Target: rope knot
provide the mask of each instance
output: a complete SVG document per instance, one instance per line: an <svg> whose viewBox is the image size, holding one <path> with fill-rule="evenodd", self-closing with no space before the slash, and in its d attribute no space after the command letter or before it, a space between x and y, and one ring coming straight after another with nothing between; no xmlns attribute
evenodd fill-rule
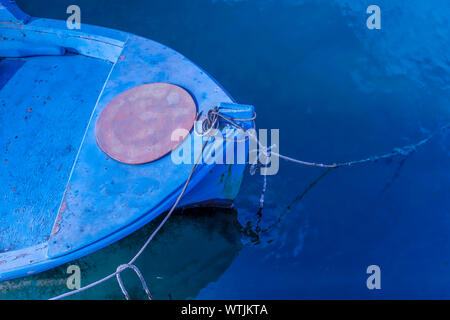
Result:
<svg viewBox="0 0 450 320"><path fill-rule="evenodd" d="M201 124L202 133L198 132L196 126L194 126L194 129L197 135L201 136L205 136L209 134L211 130L216 129L219 127L218 114L219 109L217 106L207 111L206 117L202 122L202 126ZM199 112L197 116L196 122L200 120L199 119L203 112Z"/></svg>

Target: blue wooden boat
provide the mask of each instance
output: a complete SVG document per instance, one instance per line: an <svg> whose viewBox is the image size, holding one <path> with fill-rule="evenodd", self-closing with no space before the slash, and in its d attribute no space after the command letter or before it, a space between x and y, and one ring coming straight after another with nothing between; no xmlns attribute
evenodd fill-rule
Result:
<svg viewBox="0 0 450 320"><path fill-rule="evenodd" d="M194 167L194 163L175 164L171 156L174 149L191 142L195 132L191 129L180 145L171 147L148 161L126 161L103 145L97 127L103 113L118 101L122 109L133 108L134 98L142 100L142 90L153 84L166 84L188 92L194 103L196 114L205 114L215 107L246 129L254 127L252 121L243 120L253 118L253 107L236 104L226 91L205 72L180 54L156 42L124 32L84 24L80 30L69 30L65 21L33 18L21 11L12 0L0 0L0 142L1 146L0 181L0 281L35 274L90 254L113 243L137 230L171 208ZM224 164L205 161L196 166L187 189L180 203L180 207L203 205L216 206L230 206L237 194L242 180L245 163ZM235 138L243 133L223 121L220 126ZM227 138L219 152L237 148L236 143ZM153 139L167 139L167 130L157 133ZM162 127L174 125L175 119L165 119ZM123 131L136 133L131 122ZM218 159L217 149L213 153Z"/></svg>

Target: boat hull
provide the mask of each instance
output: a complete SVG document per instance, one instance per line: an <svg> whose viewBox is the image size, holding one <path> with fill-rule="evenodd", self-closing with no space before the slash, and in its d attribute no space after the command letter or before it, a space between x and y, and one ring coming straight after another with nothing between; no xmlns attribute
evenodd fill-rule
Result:
<svg viewBox="0 0 450 320"><path fill-rule="evenodd" d="M174 50L153 41L124 32L84 24L81 30L68 30L64 21L29 18L9 1L1 0L0 19L0 39L17 43L0 63L0 68L7 70L0 79L0 99L6 108L16 108L25 114L14 112L0 119L3 128L8 128L0 138L2 143L8 146L3 155L8 160L1 169L4 178L0 191L6 200L1 206L0 225L5 226L0 232L0 281L35 274L90 254L115 242L141 228L170 208L174 203L194 166L194 163L175 164L170 154L151 163L134 166L121 163L110 158L96 145L95 124L101 112L117 95L143 84L159 82L174 84L187 90L195 100L198 112L204 114L213 107L222 104L239 108L238 118L251 118L254 110L249 106L238 106L222 87L203 70ZM202 204L215 205L230 205L238 192L246 163L225 164L213 163L202 163L197 166L180 205L186 207ZM33 82L33 91L20 85L24 81ZM235 142L225 141L225 148L235 149ZM186 138L180 147L184 147L193 140ZM247 129L253 126L252 122L242 122Z"/></svg>

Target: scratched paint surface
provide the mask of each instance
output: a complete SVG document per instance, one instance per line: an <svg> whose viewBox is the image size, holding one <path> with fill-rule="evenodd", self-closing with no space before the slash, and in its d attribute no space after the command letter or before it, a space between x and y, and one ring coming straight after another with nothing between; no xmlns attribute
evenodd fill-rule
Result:
<svg viewBox="0 0 450 320"><path fill-rule="evenodd" d="M58 207L84 131L96 100L111 66L108 62L76 55L60 57L37 57L22 59L7 59L0 62L0 71L3 66L20 65L0 92L0 143L1 147L0 184L0 251L21 249L26 246L44 242L48 239ZM89 70L93 72L87 75L85 70Z"/></svg>

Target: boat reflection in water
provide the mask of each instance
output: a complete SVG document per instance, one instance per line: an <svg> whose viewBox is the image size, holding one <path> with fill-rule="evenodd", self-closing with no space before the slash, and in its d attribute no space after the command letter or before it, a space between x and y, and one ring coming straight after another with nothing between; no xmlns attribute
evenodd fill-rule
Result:
<svg viewBox="0 0 450 320"><path fill-rule="evenodd" d="M241 227L237 219L237 213L234 209L214 208L193 208L176 211L135 264L141 271L148 285L154 299L193 299L208 283L216 281L229 266L241 248ZM0 299L47 299L69 291L67 284L76 284L74 269L79 267L81 286L87 285L115 271L118 266L130 260L141 247L147 238L153 231L162 218L161 217L127 237L101 250L82 258L45 272L33 276L0 282ZM115 277L96 287L72 296L68 299L124 299ZM129 269L121 273L123 282L132 299L145 299L146 295L137 276Z"/></svg>

